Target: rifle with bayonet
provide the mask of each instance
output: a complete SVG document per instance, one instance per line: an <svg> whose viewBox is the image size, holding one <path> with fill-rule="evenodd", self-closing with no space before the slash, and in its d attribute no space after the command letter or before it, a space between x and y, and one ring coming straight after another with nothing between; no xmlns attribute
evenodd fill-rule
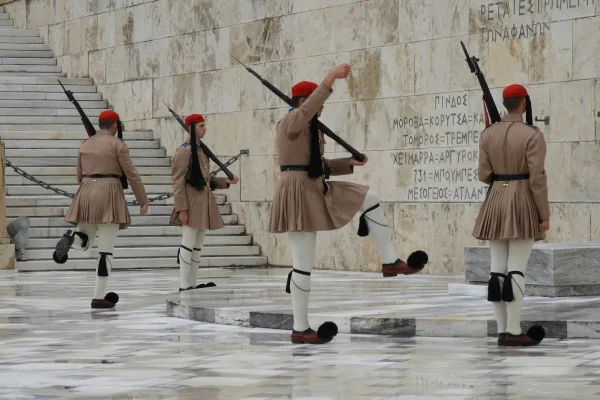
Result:
<svg viewBox="0 0 600 400"><path fill-rule="evenodd" d="M472 73L476 75L479 81L481 88L483 91L483 99L486 110L484 109L485 120L487 126L501 121L501 118L487 83L485 78L479 67L478 63L479 59L474 56L470 57L464 44L461 40L461 45L465 54L467 62Z"/></svg>
<svg viewBox="0 0 600 400"><path fill-rule="evenodd" d="M331 138L347 150L357 160L361 162L365 159L365 156L358 151L346 142L320 121L318 121L318 127L323 133ZM264 79L257 73L252 69L243 64L242 62L233 56L232 56L235 60L239 62L249 72L262 82L268 89L285 102L291 107L293 107L292 100L269 82L265 79Z"/></svg>
<svg viewBox="0 0 600 400"><path fill-rule="evenodd" d="M58 82L64 91L69 100L72 102L79 113L83 124L89 137L95 135L96 131L94 127L85 113L81 107L71 91L66 89L59 79Z"/></svg>
<svg viewBox="0 0 600 400"><path fill-rule="evenodd" d="M219 167L227 176L230 180L234 180L234 176L231 172L216 156L200 139L199 141L199 145L202 150L212 161L216 163ZM189 128L185 123L183 119L163 101L165 105L171 113L176 119L183 128L188 132Z"/></svg>

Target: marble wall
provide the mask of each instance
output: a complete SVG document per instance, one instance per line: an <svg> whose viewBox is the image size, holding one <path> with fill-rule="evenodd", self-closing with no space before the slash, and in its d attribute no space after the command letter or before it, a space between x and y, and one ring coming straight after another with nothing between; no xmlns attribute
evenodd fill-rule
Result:
<svg viewBox="0 0 600 400"><path fill-rule="evenodd" d="M348 80L336 83L334 93L326 105L323 121L355 147L367 153L371 161L348 180L368 184L380 194L399 250L404 255L417 248L430 251L429 273L463 272L463 246L477 244L470 234L486 188L477 181L478 137L484 126L479 83L464 61L460 40L478 58L500 109L501 88L514 82L526 85L532 96L535 117L550 123L537 122L548 143L548 172L553 214L548 242L599 240L600 234L599 199L600 119L600 86L600 0L517 0L498 2L481 0L21 0L6 5L20 26L41 31L70 77L92 77L111 105L121 113L129 128L151 128L171 155L184 136L161 101L165 101L181 113L200 112L207 115L209 131L206 141L223 158L248 147L251 156L241 159L241 185L232 193L235 209L273 265L291 264L285 236L265 233L277 172L273 136L275 123L288 108L229 56L233 54L285 92L298 80L320 81L328 69L339 63L350 62L354 70ZM319 268L378 271L379 261L371 240L356 237L357 220L338 232L321 234ZM327 147L332 157L346 155L342 148L329 141ZM341 251L329 251L334 243Z"/></svg>

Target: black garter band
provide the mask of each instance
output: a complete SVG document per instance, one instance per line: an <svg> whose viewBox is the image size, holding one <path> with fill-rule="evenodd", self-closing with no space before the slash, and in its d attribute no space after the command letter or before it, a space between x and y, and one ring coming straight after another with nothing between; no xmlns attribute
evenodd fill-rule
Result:
<svg viewBox="0 0 600 400"><path fill-rule="evenodd" d="M379 203L371 207L361 214L359 222L358 236L363 237L368 236L369 232L369 230L368 225L366 220L367 218L372 222L381 226L386 227L389 225L384 225L377 222L367 217L366 218L366 213L370 212L380 207Z"/></svg>
<svg viewBox="0 0 600 400"><path fill-rule="evenodd" d="M309 272L304 271L295 269L291 269L293 270L288 274L288 277L286 287L286 293L291 293L290 282L293 282L292 277L292 273L295 272L302 275L309 276L312 274ZM299 289L305 292L310 292L310 290L305 290L297 286L294 281L294 285Z"/></svg>
<svg viewBox="0 0 600 400"><path fill-rule="evenodd" d="M107 267L107 256L111 256L114 254L112 253L105 252L101 252L99 253L100 257L97 275L103 277L108 277L109 275ZM112 268L112 263L111 266Z"/></svg>

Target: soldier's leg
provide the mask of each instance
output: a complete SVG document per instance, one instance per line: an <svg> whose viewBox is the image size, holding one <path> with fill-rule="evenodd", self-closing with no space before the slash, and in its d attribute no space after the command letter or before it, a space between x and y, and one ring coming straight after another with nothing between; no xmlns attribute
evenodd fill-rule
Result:
<svg viewBox="0 0 600 400"><path fill-rule="evenodd" d="M492 302L493 309L497 323L498 331L498 344L503 345L505 337L507 324L507 315L506 304L502 299L502 289L506 275L508 266L509 246L509 242L505 240L490 240L489 243L491 259L491 271L488 283L488 301Z"/></svg>
<svg viewBox="0 0 600 400"><path fill-rule="evenodd" d="M197 233L195 246L194 246L192 254L192 260L190 274L189 282L193 288L197 288L212 287L217 285L212 282L205 284L196 285L197 279L197 273L200 266L201 258L201 251L205 238L206 230L200 229Z"/></svg>
<svg viewBox="0 0 600 400"><path fill-rule="evenodd" d="M187 226L182 226L182 243L178 252L178 262L180 269L180 286L179 291L193 289L192 282L190 282L192 270L192 257L198 234L198 229Z"/></svg>
<svg viewBox="0 0 600 400"><path fill-rule="evenodd" d="M526 334L522 334L520 322L521 322L521 314L525 289L525 280L524 276L533 246L535 240L510 240L509 245L508 271L502 295L505 302L506 300L507 316L507 331L505 345L510 346L526 346L537 345L544 338L535 337L529 332Z"/></svg>
<svg viewBox="0 0 600 400"><path fill-rule="evenodd" d="M57 244L53 256L54 262L61 264L65 263L68 259L68 251L72 248L85 251L92 247L97 231L97 225L80 223L77 227L77 229L67 229Z"/></svg>
<svg viewBox="0 0 600 400"><path fill-rule="evenodd" d="M106 287L109 276L112 270L113 253L119 229L119 224L102 224L98 226L98 245L99 257L97 262L95 291L92 303L92 308L112 308L119 301L118 294L111 292L105 295Z"/></svg>
<svg viewBox="0 0 600 400"><path fill-rule="evenodd" d="M410 255L406 263L398 257L393 245L390 232L387 221L380 206L380 200L377 194L369 190L360 209L362 213L360 219L359 236L371 235L379 251L383 264L382 268L384 277L391 277L400 274L411 274L416 273L422 270L427 262L427 254L421 251L418 251Z"/></svg>

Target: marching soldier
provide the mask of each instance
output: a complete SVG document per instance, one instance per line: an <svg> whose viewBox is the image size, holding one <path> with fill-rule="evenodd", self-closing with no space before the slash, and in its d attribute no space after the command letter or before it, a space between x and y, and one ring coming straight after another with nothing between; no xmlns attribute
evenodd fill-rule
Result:
<svg viewBox="0 0 600 400"><path fill-rule="evenodd" d="M492 302L498 326L498 344L502 346L531 346L539 344L544 336L543 328L537 326L530 329L526 335L522 333L520 324L525 285L524 273L535 241L543 240L549 227L550 212L548 196L547 179L545 172L546 142L543 135L538 128L524 123L522 114L527 111L527 121L531 121L531 103L526 89L519 85L510 85L503 90L503 102L508 114L499 122L488 127L481 135L479 146L479 180L491 186L480 210L472 235L481 240L488 240L491 254L491 274L488 287L488 300Z"/></svg>
<svg viewBox="0 0 600 400"><path fill-rule="evenodd" d="M316 333L308 323L308 308L311 273L315 261L317 232L340 229L349 223L357 213L361 210L359 236L371 234L382 258L382 271L384 277L413 274L422 270L427 262L427 255L423 252L415 252L405 262L398 258L392 244L391 237L384 214L379 206L379 197L366 186L351 183L326 181L329 176L352 174L355 166L363 166L367 161L367 157L361 162L353 158L323 159L324 145L323 133L318 130L317 119L321 114L325 102L331 94L335 80L347 78L350 72L350 65L344 64L331 69L320 85L310 82L301 82L292 87L292 97L293 109L277 123L276 142L281 173L276 188L271 210L269 231L273 233L288 233L293 257L293 270L289 273L287 292L291 292L294 323L291 338L292 343L322 344L331 341L337 332L337 326L330 322L323 324Z"/></svg>
<svg viewBox="0 0 600 400"><path fill-rule="evenodd" d="M92 247L97 234L98 240L99 259L97 260L95 293L91 303L91 308L113 308L120 298L113 292L104 295L106 286L112 267L113 252L119 229L127 229L131 222L124 194L123 174L127 177L140 207L140 215L145 215L148 210L148 199L141 179L131 159L128 146L114 134L122 135L122 127L118 113L107 109L99 115L99 131L84 142L79 149L77 163L77 180L79 187L65 218L67 222L77 225L77 229L68 229L57 244L53 257L56 262L60 264L67 262L69 248L86 250Z"/></svg>
<svg viewBox="0 0 600 400"><path fill-rule="evenodd" d="M223 219L219 211L217 203L212 191L229 188L231 184L237 184L239 180L237 176L232 180L222 177L211 180L209 159L199 146L199 141L205 136L207 129L203 116L199 114L192 114L185 119L185 123L189 128L190 136L187 140L175 153L172 164L172 174L174 197L174 207L170 220L170 225L182 226L182 243L178 253L178 263L180 267L180 286L179 291L215 286L212 282L196 286L197 272L200 265L201 250L204 240L206 230L216 230L224 227Z"/></svg>

